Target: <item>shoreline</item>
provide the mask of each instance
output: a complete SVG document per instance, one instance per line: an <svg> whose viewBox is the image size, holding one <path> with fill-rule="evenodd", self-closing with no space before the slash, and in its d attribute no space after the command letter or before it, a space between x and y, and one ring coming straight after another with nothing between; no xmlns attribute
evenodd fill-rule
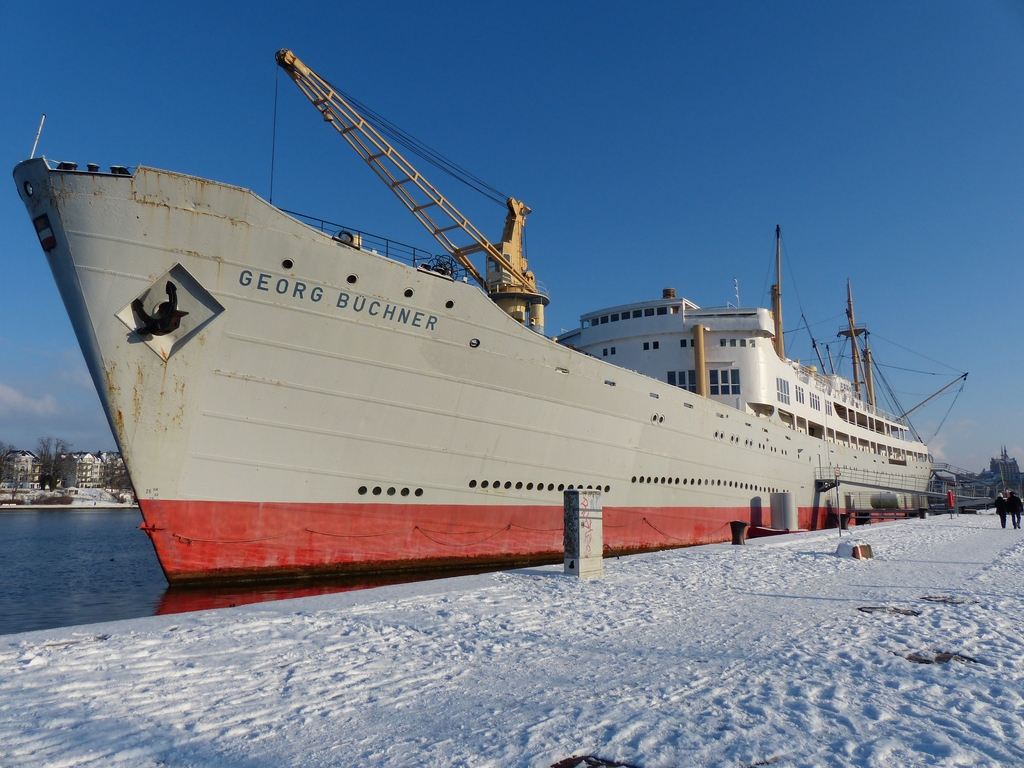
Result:
<svg viewBox="0 0 1024 768"><path fill-rule="evenodd" d="M92 505L78 504L52 505L10 504L0 504L0 513L28 511L101 511L138 510L139 506L135 504L116 505L112 504L96 504Z"/></svg>

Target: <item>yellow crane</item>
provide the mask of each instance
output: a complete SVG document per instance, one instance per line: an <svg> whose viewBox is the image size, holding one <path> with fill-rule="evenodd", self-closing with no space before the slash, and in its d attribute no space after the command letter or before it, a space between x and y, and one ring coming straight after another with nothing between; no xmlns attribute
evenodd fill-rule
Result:
<svg viewBox="0 0 1024 768"><path fill-rule="evenodd" d="M532 211L525 204L512 198L506 200L507 212L503 234L500 242L492 243L464 216L379 133L350 102L286 48L275 54L278 65L287 73L316 108L435 238L504 311L518 321L541 333L544 329L544 308L549 302L548 297L539 289L533 272L529 270L523 247L523 229L526 217ZM481 252L485 253L486 265L484 276L477 270L469 256ZM468 235L469 243L459 246L454 238L465 240Z"/></svg>

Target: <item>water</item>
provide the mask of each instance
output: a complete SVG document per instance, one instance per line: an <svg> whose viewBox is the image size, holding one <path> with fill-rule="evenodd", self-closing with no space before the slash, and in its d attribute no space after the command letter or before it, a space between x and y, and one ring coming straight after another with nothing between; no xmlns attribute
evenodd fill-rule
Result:
<svg viewBox="0 0 1024 768"><path fill-rule="evenodd" d="M153 615L156 611L167 586L150 541L137 527L142 521L138 510L96 510L80 511L37 511L0 513L0 634Z"/></svg>
<svg viewBox="0 0 1024 768"><path fill-rule="evenodd" d="M259 602L355 590L419 580L491 571L495 568L448 570L444 572L346 576L296 582L169 588L148 537L136 527L143 521L138 510L89 509L83 510L0 512L0 635L28 631L165 614L230 607Z"/></svg>

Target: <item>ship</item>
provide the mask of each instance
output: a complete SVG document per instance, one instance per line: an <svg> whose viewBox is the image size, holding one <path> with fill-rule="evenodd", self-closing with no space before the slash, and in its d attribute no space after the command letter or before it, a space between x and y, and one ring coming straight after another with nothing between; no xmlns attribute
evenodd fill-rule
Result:
<svg viewBox="0 0 1024 768"><path fill-rule="evenodd" d="M875 506L914 510L926 505L932 458L905 418L885 413L866 389L871 379L852 381L784 356L779 286L773 308L701 307L667 289L658 297L587 312L576 329L553 338L543 332L548 296L529 270L520 245L527 207L510 197L504 234L497 244L473 233L470 246L458 246L437 217L462 215L399 156L368 145L383 139L328 85L286 50L277 59L322 113L381 175L448 251L443 259L290 213L239 187L143 166L112 166L109 171L36 157L18 164L13 177L39 238L138 499L143 522L168 582L262 579L554 562L562 558L564 490L600 490L607 553L624 554L729 540L733 520L772 530L774 503L796 513L787 530L836 526L843 512ZM484 253L484 273L472 267L472 253ZM849 334L857 349L851 303Z"/></svg>

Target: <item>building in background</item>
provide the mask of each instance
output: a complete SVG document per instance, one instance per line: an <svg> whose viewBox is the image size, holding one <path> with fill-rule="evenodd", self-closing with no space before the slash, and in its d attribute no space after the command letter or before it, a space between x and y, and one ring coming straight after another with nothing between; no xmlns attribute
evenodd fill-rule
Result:
<svg viewBox="0 0 1024 768"><path fill-rule="evenodd" d="M37 456L30 451L13 449L0 456L0 488L7 490L36 490L40 489L39 478L41 465Z"/></svg>

